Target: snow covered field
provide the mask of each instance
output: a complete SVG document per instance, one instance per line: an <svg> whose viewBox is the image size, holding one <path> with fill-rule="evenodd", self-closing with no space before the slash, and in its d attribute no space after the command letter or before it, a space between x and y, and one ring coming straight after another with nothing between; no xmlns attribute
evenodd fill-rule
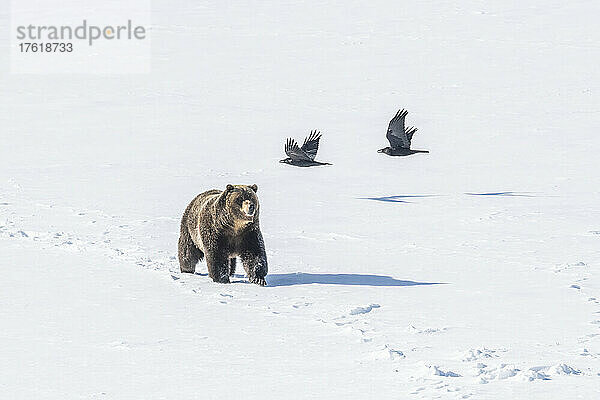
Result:
<svg viewBox="0 0 600 400"><path fill-rule="evenodd" d="M352 398L413 399L594 399L600 397L600 69L599 4L593 1L417 2L370 1L286 2L152 1L152 74L129 75L24 75L8 73L8 5L0 9L0 254L0 393L10 399L176 399L180 398L259 399ZM268 287L260 288L238 274L230 286L212 283L202 262L193 276L180 274L175 254L181 214L195 194L229 184L257 184L269 264ZM419 128L412 145L432 153L396 159L380 154L389 118L401 107L409 109L408 123ZM312 128L323 132L318 158L335 165L303 169L280 164L286 136L302 140Z"/></svg>

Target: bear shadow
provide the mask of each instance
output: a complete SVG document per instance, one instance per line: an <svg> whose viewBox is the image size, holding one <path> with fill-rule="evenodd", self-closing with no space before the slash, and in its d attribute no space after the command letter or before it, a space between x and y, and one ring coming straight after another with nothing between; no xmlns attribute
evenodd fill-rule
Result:
<svg viewBox="0 0 600 400"><path fill-rule="evenodd" d="M301 285L312 284L337 285L360 286L373 286L378 287L393 286L397 287L433 285L443 284L439 282L422 282L403 280L398 280L389 276L354 274L325 274L303 273L289 273L285 274L270 274L266 276L267 286L272 287Z"/></svg>

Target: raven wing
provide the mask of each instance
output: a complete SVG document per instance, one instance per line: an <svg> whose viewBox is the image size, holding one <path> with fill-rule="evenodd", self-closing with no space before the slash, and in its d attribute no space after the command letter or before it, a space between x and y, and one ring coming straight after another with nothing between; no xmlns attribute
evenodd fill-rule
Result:
<svg viewBox="0 0 600 400"><path fill-rule="evenodd" d="M285 145L285 152L287 156L291 159L295 161L312 161L309 155L308 155L300 148L295 140L291 138L288 138Z"/></svg>
<svg viewBox="0 0 600 400"><path fill-rule="evenodd" d="M410 149L410 141L405 131L405 118L409 111L402 109L397 112L390 122L388 128L386 136L390 144L393 149L402 148Z"/></svg>
<svg viewBox="0 0 600 400"><path fill-rule="evenodd" d="M414 127L410 127L405 129L405 133L409 142L409 144L411 144L412 138L414 134L415 133L416 133L418 129Z"/></svg>
<svg viewBox="0 0 600 400"><path fill-rule="evenodd" d="M319 141L321 137L321 133L319 131L313 130L307 138L305 138L304 142L301 149L311 160L315 159L318 149L319 145Z"/></svg>

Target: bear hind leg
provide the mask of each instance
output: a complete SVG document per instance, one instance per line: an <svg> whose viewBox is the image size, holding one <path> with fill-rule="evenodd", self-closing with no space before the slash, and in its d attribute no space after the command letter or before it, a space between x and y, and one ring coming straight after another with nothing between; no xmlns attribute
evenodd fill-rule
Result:
<svg viewBox="0 0 600 400"><path fill-rule="evenodd" d="M197 263L203 259L204 255L202 251L194 244L192 239L187 229L182 229L178 245L178 255L180 266L180 271L183 273L195 273L195 267Z"/></svg>

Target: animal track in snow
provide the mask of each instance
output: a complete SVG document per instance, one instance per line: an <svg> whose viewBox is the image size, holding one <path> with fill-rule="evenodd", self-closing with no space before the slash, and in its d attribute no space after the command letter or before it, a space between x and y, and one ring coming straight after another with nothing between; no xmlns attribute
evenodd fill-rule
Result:
<svg viewBox="0 0 600 400"><path fill-rule="evenodd" d="M28 229L24 229L17 227L17 223L7 218L6 224L0 227L0 236L21 240L29 240L37 242L45 246L50 246L62 249L62 250L79 252L86 251L99 251L109 258L138 265L149 269L160 270L164 269L177 273L178 269L175 264L175 256L163 256L164 252L158 251L157 253L158 257L153 258L147 257L147 251L140 246L130 244L119 248L110 246L111 240L105 239L101 240L102 235L111 234L108 230L96 237L91 233L81 235L62 231L36 232ZM64 211L57 208L53 208L52 215L54 217L60 216L60 212ZM122 242L132 241L129 236L124 238L120 238Z"/></svg>
<svg viewBox="0 0 600 400"><path fill-rule="evenodd" d="M371 353L371 358L377 360L389 360L393 361L402 359L407 358L402 351L393 348L386 344L378 350Z"/></svg>
<svg viewBox="0 0 600 400"><path fill-rule="evenodd" d="M500 364L494 367L488 367L486 364L478 363L475 374L481 384L485 384L491 381L498 380L503 380L513 378L523 381L546 380L550 380L557 375L581 375L581 371L563 363L556 364L551 366L546 366L534 367L522 370L511 364Z"/></svg>
<svg viewBox="0 0 600 400"><path fill-rule="evenodd" d="M307 307L311 306L312 304L313 303L305 302L298 302L300 303L293 304L292 307L296 309Z"/></svg>
<svg viewBox="0 0 600 400"><path fill-rule="evenodd" d="M445 327L441 328L429 328L419 329L412 325L409 325L406 329L407 332L415 334L435 334L447 331L448 328Z"/></svg>
<svg viewBox="0 0 600 400"><path fill-rule="evenodd" d="M427 364L422 364L420 371L422 377L433 376L450 377L454 378L457 377L461 377L461 375L457 373L450 370L444 370L439 367L440 366Z"/></svg>
<svg viewBox="0 0 600 400"><path fill-rule="evenodd" d="M594 270L585 262L581 261L576 262L557 264L552 270L554 272L564 274L564 276L569 276L571 282L568 287L571 289L575 289L577 293L580 293L588 303L590 302L595 305L600 304L600 302L596 293L590 293L590 291L594 289L593 274ZM584 343L593 339L597 335L593 334L589 334L578 338L578 343ZM588 322L592 325L600 325L600 320L594 319ZM529 378L537 379L535 374L533 372ZM588 354L580 354L584 356Z"/></svg>
<svg viewBox="0 0 600 400"><path fill-rule="evenodd" d="M578 261L580 262L561 264L557 265L553 267L553 271L557 273L561 272L570 271L576 271L578 272L589 266L587 264L581 261Z"/></svg>
<svg viewBox="0 0 600 400"><path fill-rule="evenodd" d="M468 398L473 395L470 393L458 394L463 389L438 380L430 383L430 387L424 386L419 386L413 389L409 394L414 395L418 395L422 398L426 399L441 398L441 393L456 393L455 398L464 399Z"/></svg>
<svg viewBox="0 0 600 400"><path fill-rule="evenodd" d="M600 353L594 353L590 352L587 348L583 348L580 353L579 355L581 356L593 358L597 358L600 357Z"/></svg>
<svg viewBox="0 0 600 400"><path fill-rule="evenodd" d="M321 243L327 241L332 241L330 242L339 241L353 241L353 242L362 240L364 238L334 232L324 233L311 233L309 236L305 231L297 232L296 238L305 240L316 241Z"/></svg>
<svg viewBox="0 0 600 400"><path fill-rule="evenodd" d="M378 308L382 307L378 304L373 303L367 306L358 307L354 308L348 312L351 315L356 315L365 314L371 312L374 308Z"/></svg>
<svg viewBox="0 0 600 400"><path fill-rule="evenodd" d="M471 349L466 352L462 358L463 361L467 362L476 361L482 359L486 359L498 357L495 350L491 350L484 347L484 348Z"/></svg>

